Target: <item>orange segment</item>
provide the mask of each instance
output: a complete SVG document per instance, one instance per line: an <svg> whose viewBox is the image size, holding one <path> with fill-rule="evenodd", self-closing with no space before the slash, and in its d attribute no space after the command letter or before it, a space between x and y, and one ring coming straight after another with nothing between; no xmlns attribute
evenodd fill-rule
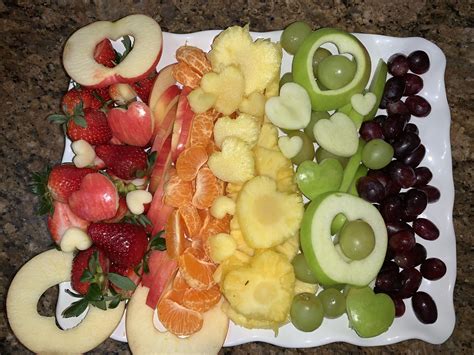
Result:
<svg viewBox="0 0 474 355"><path fill-rule="evenodd" d="M219 195L219 185L217 179L209 168L205 167L200 169L196 177L195 193L192 199L192 204L199 209L203 209L211 207L214 201Z"/></svg>
<svg viewBox="0 0 474 355"><path fill-rule="evenodd" d="M213 131L214 123L214 117L211 112L211 109L203 113L197 114L193 120L190 136L190 146L200 146L205 147L209 144Z"/></svg>
<svg viewBox="0 0 474 355"><path fill-rule="evenodd" d="M231 216L227 214L224 218L220 219L217 219L211 216L210 219L209 223L201 229L200 233L201 235L201 239L205 241L209 237L219 233L229 233L230 229L230 221L232 216Z"/></svg>
<svg viewBox="0 0 474 355"><path fill-rule="evenodd" d="M200 312L206 312L219 302L221 297L221 293L218 285L214 285L214 286L207 290L200 290L189 288L184 292L184 295L182 300L182 304L186 307L192 310Z"/></svg>
<svg viewBox="0 0 474 355"><path fill-rule="evenodd" d="M191 287L188 285L183 277L179 271L176 275L175 279L173 281L173 290L180 292L181 291L186 291L186 290Z"/></svg>
<svg viewBox="0 0 474 355"><path fill-rule="evenodd" d="M182 254L186 247L186 241L184 235L184 229L182 226L182 220L178 210L174 210L169 217L167 224L165 228L165 234L167 253L171 258L178 258Z"/></svg>
<svg viewBox="0 0 474 355"><path fill-rule="evenodd" d="M164 193L165 197L164 200L166 204L176 208L187 205L191 203L194 192L193 184L189 181L184 181L177 175L174 169L170 171L170 175L168 180L165 186Z"/></svg>
<svg viewBox="0 0 474 355"><path fill-rule="evenodd" d="M217 267L211 262L206 261L199 258L203 251L193 250L194 248L190 247L180 256L178 261L181 273L187 284L193 288L201 290L205 290L211 288L215 283L213 278L213 274Z"/></svg>
<svg viewBox="0 0 474 355"><path fill-rule="evenodd" d="M219 150L218 146L215 143L213 139L211 139L207 145L206 147L206 151L209 157L210 156L215 152L218 152Z"/></svg>
<svg viewBox="0 0 474 355"><path fill-rule="evenodd" d="M198 73L193 70L187 63L183 62L179 62L173 66L172 70L172 74L176 81L180 83L184 86L187 86L193 89L197 88L199 86L202 76Z"/></svg>
<svg viewBox="0 0 474 355"><path fill-rule="evenodd" d="M179 62L183 62L189 65L193 70L201 75L205 74L211 71L212 69L210 61L208 60L205 52L199 48L193 46L189 46L185 45L178 48L176 52L176 58Z"/></svg>
<svg viewBox="0 0 474 355"><path fill-rule="evenodd" d="M205 148L198 146L191 146L183 151L179 156L176 162L176 170L177 174L182 180L187 181L192 181L196 176L200 168L207 162L208 156Z"/></svg>
<svg viewBox="0 0 474 355"><path fill-rule="evenodd" d="M187 336L195 333L201 329L203 324L203 319L202 314L196 311L188 309L172 299L172 297L168 297L165 295L160 301L157 308L158 316L160 321L167 330L177 336Z"/></svg>
<svg viewBox="0 0 474 355"><path fill-rule="evenodd" d="M180 207L178 211L182 218L184 225L184 230L187 237L192 240L198 235L201 228L202 224L201 218L198 211L196 207L192 205L186 205Z"/></svg>

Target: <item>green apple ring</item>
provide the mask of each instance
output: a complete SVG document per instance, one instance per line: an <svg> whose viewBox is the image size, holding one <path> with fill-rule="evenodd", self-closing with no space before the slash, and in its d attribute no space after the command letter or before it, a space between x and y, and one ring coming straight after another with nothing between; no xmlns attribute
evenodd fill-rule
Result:
<svg viewBox="0 0 474 355"><path fill-rule="evenodd" d="M292 66L292 70L294 82L298 83L306 89L311 99L312 109L315 111L327 111L339 108L350 102L352 95L362 92L365 88L370 77L371 69L371 64L370 57L365 47L356 37L351 34L341 30L330 28L322 28L308 35L294 56ZM338 49L339 53L348 53L352 55L356 62L357 66L356 72L351 82L341 88L332 90L321 90L314 76L312 64L314 54L321 45L328 42L333 43Z"/></svg>
<svg viewBox="0 0 474 355"><path fill-rule="evenodd" d="M126 326L127 340L132 353L136 355L144 354L183 354L187 353L198 354L217 354L221 348L225 340L229 323L228 318L221 309L221 302L207 312L203 314L203 327L196 333L186 338L180 338L168 332L161 332L155 328L153 322L154 310L146 305L146 299L149 291L148 287L138 286L127 306L126 321Z"/></svg>
<svg viewBox="0 0 474 355"><path fill-rule="evenodd" d="M335 192L322 195L312 201L306 210L303 219L300 234L302 249L309 266L320 283L327 285L346 284L358 286L366 286L375 278L381 267L385 257L387 246L387 233L384 221L378 210L370 203L360 198L345 193ZM351 260L345 257L339 249L333 242L331 236L331 223L340 212L350 220L360 219L368 223L374 231L375 239L375 246L373 250L366 258L359 260Z"/></svg>
<svg viewBox="0 0 474 355"><path fill-rule="evenodd" d="M56 326L55 317L47 317L39 315L37 311L37 303L43 293L49 288L62 282L69 281L73 257L73 253L66 253L52 249L35 256L22 267L15 276L10 286L7 297L6 304L8 320L14 333L22 344L32 351L38 353L83 353L89 351L97 346L110 336L120 321L124 312L125 306L122 301L117 308L104 311L94 307L90 307L86 316L78 326L67 330L61 330Z"/></svg>

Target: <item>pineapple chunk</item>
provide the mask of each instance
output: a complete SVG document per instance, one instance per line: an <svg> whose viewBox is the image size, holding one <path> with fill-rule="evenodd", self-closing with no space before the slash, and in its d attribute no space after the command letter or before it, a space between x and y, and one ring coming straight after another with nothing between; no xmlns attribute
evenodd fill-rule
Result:
<svg viewBox="0 0 474 355"><path fill-rule="evenodd" d="M265 96L267 99L279 95L279 87L280 77L278 74L268 85L265 91Z"/></svg>
<svg viewBox="0 0 474 355"><path fill-rule="evenodd" d="M220 284L229 271L246 265L250 262L251 258L244 253L237 250L233 255L223 261L217 268L213 275L213 278L216 283Z"/></svg>
<svg viewBox="0 0 474 355"><path fill-rule="evenodd" d="M237 199L237 197L239 193L243 186L243 184L229 183L228 183L226 187L226 195L234 201L238 200Z"/></svg>
<svg viewBox="0 0 474 355"><path fill-rule="evenodd" d="M206 93L211 94L216 96L216 100L214 106L217 111L225 115L229 115L237 110L243 98L245 82L244 83L244 78L241 72L236 66L231 65L226 67L219 73L212 72L208 73L203 76L200 84L202 89Z"/></svg>
<svg viewBox="0 0 474 355"><path fill-rule="evenodd" d="M235 241L237 246L237 250L238 250L250 256L254 256L255 250L249 246L246 242L244 238L238 222L238 219L235 217L233 217L230 223L230 234L233 238Z"/></svg>
<svg viewBox="0 0 474 355"><path fill-rule="evenodd" d="M222 152L215 152L208 158L208 165L214 175L222 181L234 183L243 183L255 176L255 161L251 150L248 144L239 138L231 136L225 139L222 144Z"/></svg>
<svg viewBox="0 0 474 355"><path fill-rule="evenodd" d="M298 190L294 177L294 172L292 167L288 168L281 168L277 173L277 187L279 191L286 192L298 192Z"/></svg>
<svg viewBox="0 0 474 355"><path fill-rule="evenodd" d="M280 45L273 43L269 40L259 39L253 42L249 32L248 26L242 27L234 26L228 28L216 37L213 42L209 53L209 57L214 71L221 72L228 65L237 65L241 70L245 79L245 95L249 95L255 91L262 93L276 76L279 76L282 56L282 50Z"/></svg>
<svg viewBox="0 0 474 355"><path fill-rule="evenodd" d="M226 214L233 215L235 214L235 201L229 197L225 196L218 196L214 201L210 209L210 212L212 216L218 219L220 219L224 218Z"/></svg>
<svg viewBox="0 0 474 355"><path fill-rule="evenodd" d="M240 104L239 109L240 112L246 113L256 117L264 117L265 105L266 99L264 95L258 92L252 92L249 96L245 97Z"/></svg>
<svg viewBox="0 0 474 355"><path fill-rule="evenodd" d="M295 279L294 294L296 295L302 293L309 293L314 294L316 293L318 289L318 285L316 284L314 284L306 283L297 279Z"/></svg>
<svg viewBox="0 0 474 355"><path fill-rule="evenodd" d="M242 189L237 199L236 210L236 215L244 237L248 245L253 248L269 248L280 244L296 234L300 226L304 210L302 198L298 194L279 192L275 180L266 176L257 176L246 183Z"/></svg>
<svg viewBox="0 0 474 355"><path fill-rule="evenodd" d="M203 88L198 87L188 94L187 98L192 110L195 113L202 113L213 107L217 99L216 95L204 92Z"/></svg>
<svg viewBox="0 0 474 355"><path fill-rule="evenodd" d="M294 292L294 286L295 278L292 265L284 256L271 250L265 250L252 258L250 264L245 266L239 267L228 272L221 285L222 292L234 310L239 313L248 318L280 324L287 320Z"/></svg>
<svg viewBox="0 0 474 355"><path fill-rule="evenodd" d="M247 114L240 114L237 118L233 119L227 116L219 118L216 122L213 130L215 143L216 143L218 147L221 147L223 141L228 137L232 136L237 137L248 143L251 148L253 148L257 142L260 132L260 126L256 118Z"/></svg>
<svg viewBox="0 0 474 355"><path fill-rule="evenodd" d="M236 324L244 327L250 329L272 329L277 333L279 327L285 323L276 323L271 321L263 320L259 320L251 318L246 317L235 310L230 306L228 302L222 304L222 309L231 320Z"/></svg>
<svg viewBox="0 0 474 355"><path fill-rule="evenodd" d="M293 166L290 160L283 155L279 150L273 150L257 146L254 150L255 154L255 161L257 174L270 177L276 181L278 191L285 192L297 192L297 186L294 180L294 173Z"/></svg>
<svg viewBox="0 0 474 355"><path fill-rule="evenodd" d="M299 233L297 233L283 243L276 246L273 249L278 252L282 254L291 262L298 252L299 250Z"/></svg>
<svg viewBox="0 0 474 355"><path fill-rule="evenodd" d="M212 260L216 263L221 263L232 255L234 254L237 245L235 241L230 234L223 233L219 233L208 238L208 243L210 250L210 255Z"/></svg>
<svg viewBox="0 0 474 355"><path fill-rule="evenodd" d="M269 149L274 150L278 150L278 131L276 127L271 123L264 123L261 128L260 135L257 144L260 147Z"/></svg>

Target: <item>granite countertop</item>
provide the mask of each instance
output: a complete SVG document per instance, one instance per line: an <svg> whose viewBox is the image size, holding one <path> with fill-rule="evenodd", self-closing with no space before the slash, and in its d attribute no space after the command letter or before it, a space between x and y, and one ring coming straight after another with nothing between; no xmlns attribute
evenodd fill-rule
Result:
<svg viewBox="0 0 474 355"><path fill-rule="evenodd" d="M62 131L46 122L46 115L59 111L60 100L67 87L67 78L60 62L63 45L68 36L80 27L98 19L114 20L131 13L145 13L156 19L165 31L183 33L249 23L252 31L280 30L295 20L306 20L314 28L326 26L337 27L350 31L406 37L421 36L437 44L447 56L446 86L452 116L451 135L454 180L456 195L453 215L456 234L458 266L454 297L457 319L455 331L443 345L433 345L420 341L412 340L385 347L364 348L342 343L333 344L313 349L284 349L263 343L252 343L224 349L220 353L309 353L320 351L327 353L435 353L473 353L473 296L472 270L473 180L474 171L472 146L474 131L474 75L474 11L470 1L462 0L428 1L424 0L380 1L376 0L330 1L227 1L175 1L171 2L139 1L4 1L0 1L0 95L3 99L1 118L0 149L0 209L2 234L0 240L0 353L28 353L12 333L6 320L4 302L8 286L16 270L31 257L51 246L45 219L34 214L38 204L37 198L29 192L28 185L32 173L42 170L45 166L60 162L64 143ZM127 345L109 339L97 348L93 353L129 353ZM42 314L52 314L55 302L55 291L48 291L38 304Z"/></svg>

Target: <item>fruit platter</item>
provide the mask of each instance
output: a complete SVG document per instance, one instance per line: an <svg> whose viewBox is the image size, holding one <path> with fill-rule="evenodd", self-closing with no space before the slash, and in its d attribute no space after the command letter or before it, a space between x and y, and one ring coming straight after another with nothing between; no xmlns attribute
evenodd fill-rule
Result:
<svg viewBox="0 0 474 355"><path fill-rule="evenodd" d="M454 197L449 130L450 114L444 86L445 56L437 46L423 38L403 38L351 33L332 28L313 29L299 21L278 32L250 32L248 26L184 34L163 33L157 21L143 15L130 15L115 22L97 21L74 32L64 45L63 65L72 82L61 103L62 114L51 114L49 122L63 125L66 137L62 163L34 177L42 212L48 215L48 227L56 248L42 252L20 268L7 293L7 313L10 326L20 341L33 352L89 352L109 337L129 344L132 353L216 353L223 347L258 341L289 348L313 347L338 341L364 346L386 345L414 338L435 344L444 343L454 330L453 290L456 277L456 255L452 211ZM46 289L59 284L56 317L42 317L35 310L39 298Z"/></svg>

